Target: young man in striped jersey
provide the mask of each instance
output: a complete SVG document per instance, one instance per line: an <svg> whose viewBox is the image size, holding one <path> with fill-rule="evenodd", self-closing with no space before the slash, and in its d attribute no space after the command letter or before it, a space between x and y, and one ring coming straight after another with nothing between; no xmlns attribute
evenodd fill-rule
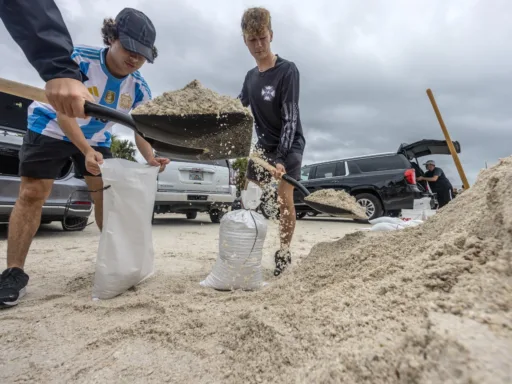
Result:
<svg viewBox="0 0 512 384"><path fill-rule="evenodd" d="M272 52L270 45L273 37L270 12L264 8L257 7L246 10L242 17L241 25L244 41L255 61L257 66L247 72L239 98L245 106L250 106L254 116L257 139L257 151L270 163L278 170L274 176L278 179L285 173L299 181L305 143L299 111L299 72L295 64ZM293 193L294 187L285 182L280 182L278 189L280 216L280 226L281 248L275 254L276 267L273 275L278 276L291 261L290 245L295 227L296 219ZM256 169L254 164L250 160L247 172L247 179L261 185L269 182L269 173L263 170Z"/></svg>
<svg viewBox="0 0 512 384"><path fill-rule="evenodd" d="M19 196L10 218L7 251L7 269L0 275L0 308L13 307L24 294L29 277L23 270L28 250L39 225L43 204L50 194L54 180L71 156L79 173L83 175L90 191L99 191L91 193L95 206L95 217L98 228L102 230L103 208L102 180L99 166L105 158L112 158L110 149L113 123L93 118L75 119L56 112L50 105L34 102L28 109L28 127L20 153L20 170L21 182ZM138 71L146 61L152 63L157 56L157 50L154 46L156 34L153 24L142 12L125 7L114 20L106 18L101 31L106 48L76 46L71 57L79 66L82 73L87 79L84 83L97 103L127 113L140 104L151 99L151 92L145 80ZM137 134L136 145L148 164L164 169L169 159L155 158L151 145Z"/></svg>

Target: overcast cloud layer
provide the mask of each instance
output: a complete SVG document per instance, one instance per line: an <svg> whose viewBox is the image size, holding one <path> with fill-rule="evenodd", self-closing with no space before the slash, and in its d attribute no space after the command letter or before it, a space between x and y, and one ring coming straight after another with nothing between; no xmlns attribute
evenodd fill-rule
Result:
<svg viewBox="0 0 512 384"><path fill-rule="evenodd" d="M301 75L301 116L307 142L304 163L381 152L396 151L400 144L423 139L444 139L426 92L426 88L431 88L453 140L458 140L463 148L460 157L470 183L474 182L480 169L510 155L512 139L510 97L512 78L510 41L512 29L512 2L505 0L393 0L341 1L323 0L310 1L264 0L255 3L243 0L145 1L123 0L59 0L59 5L76 44L102 45L100 30L104 17L114 17L125 6L135 7L146 13L156 26L159 56L153 65L147 64L141 69L155 96L165 91L179 89L195 78L218 92L235 96L239 93L246 72L255 65L242 40L239 24L244 8L251 6L265 6L272 12L274 32L273 51L296 63ZM0 76L40 86L44 84L8 35L2 23L0 27L0 43L3 59L0 64ZM450 156L437 156L436 160L455 185L462 185ZM133 136L129 130L116 128L124 136Z"/></svg>

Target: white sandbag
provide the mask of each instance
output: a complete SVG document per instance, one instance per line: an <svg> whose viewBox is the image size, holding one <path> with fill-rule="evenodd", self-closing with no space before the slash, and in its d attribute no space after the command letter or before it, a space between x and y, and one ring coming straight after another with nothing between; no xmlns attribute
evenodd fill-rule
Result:
<svg viewBox="0 0 512 384"><path fill-rule="evenodd" d="M395 224L387 222L381 222L383 223L378 223L372 226L370 230L371 231L394 231L402 228L404 227L400 224Z"/></svg>
<svg viewBox="0 0 512 384"><path fill-rule="evenodd" d="M229 212L221 218L219 240L219 254L210 274L200 283L201 286L220 290L256 290L264 286L261 263L263 246L267 231L267 223L265 218L260 214L252 210L260 204L261 189L249 187L247 191L242 191L242 203L244 208Z"/></svg>
<svg viewBox="0 0 512 384"><path fill-rule="evenodd" d="M104 159L101 169L104 186L111 186L103 191L103 228L100 237L92 295L94 299L109 299L123 293L154 273L154 254L152 236L152 216L156 194L158 167L138 163L118 158Z"/></svg>
<svg viewBox="0 0 512 384"><path fill-rule="evenodd" d="M402 220L399 218L393 217L389 217L383 216L369 221L370 224L389 223L394 224L398 224L402 223Z"/></svg>
<svg viewBox="0 0 512 384"><path fill-rule="evenodd" d="M423 222L422 220L410 220L408 221L403 221L403 223L401 225L404 227L410 227L417 226L424 223Z"/></svg>

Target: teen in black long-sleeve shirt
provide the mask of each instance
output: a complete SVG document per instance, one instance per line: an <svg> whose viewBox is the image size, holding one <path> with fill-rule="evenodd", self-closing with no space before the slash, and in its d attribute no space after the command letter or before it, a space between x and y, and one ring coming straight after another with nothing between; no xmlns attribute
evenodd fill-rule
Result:
<svg viewBox="0 0 512 384"><path fill-rule="evenodd" d="M28 60L46 83L46 94L50 103L58 112L62 112L71 117L83 117L83 99L94 100L82 83L88 79L80 70L79 66L71 57L73 50L73 43L66 25L58 8L53 0L0 0L0 17L10 35L22 50Z"/></svg>
<svg viewBox="0 0 512 384"><path fill-rule="evenodd" d="M257 148L263 158L276 167L277 171L274 176L279 179L284 172L299 181L305 143L299 111L300 77L296 64L272 53L270 46L273 36L270 13L266 9L257 7L246 10L243 16L241 25L245 43L258 65L247 73L239 97L243 105L250 106L254 117L257 140ZM293 186L285 182L280 182L278 190L280 213L280 228L281 248L275 254L276 267L273 275L280 275L291 261L290 245L293 235L296 219L293 194ZM268 182L271 175L263 169L257 169L253 162L249 161L247 179L261 185Z"/></svg>

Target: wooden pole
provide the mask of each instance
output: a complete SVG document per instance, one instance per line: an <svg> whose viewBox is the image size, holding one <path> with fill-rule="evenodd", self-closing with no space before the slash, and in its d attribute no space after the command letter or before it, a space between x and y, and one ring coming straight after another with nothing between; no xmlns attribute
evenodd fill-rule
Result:
<svg viewBox="0 0 512 384"><path fill-rule="evenodd" d="M431 89L427 89L427 94L430 100L446 140L451 154L463 184L465 190L469 189L469 184L462 166L455 148L445 125Z"/></svg>

